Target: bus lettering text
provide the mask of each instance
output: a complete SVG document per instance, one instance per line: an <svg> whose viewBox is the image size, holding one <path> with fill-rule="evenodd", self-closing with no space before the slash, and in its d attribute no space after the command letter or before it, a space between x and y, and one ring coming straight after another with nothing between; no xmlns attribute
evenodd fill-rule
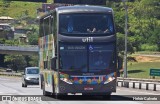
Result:
<svg viewBox="0 0 160 104"><path fill-rule="evenodd" d="M86 37L88 38L84 38L83 37L82 42L93 42L93 37Z"/></svg>

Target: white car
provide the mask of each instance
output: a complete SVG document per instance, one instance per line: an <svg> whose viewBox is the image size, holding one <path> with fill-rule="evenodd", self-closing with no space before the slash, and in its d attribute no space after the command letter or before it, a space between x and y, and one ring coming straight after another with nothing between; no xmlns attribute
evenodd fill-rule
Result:
<svg viewBox="0 0 160 104"><path fill-rule="evenodd" d="M27 85L39 85L39 68L37 67L26 67L24 73L22 77L22 87L27 87Z"/></svg>
<svg viewBox="0 0 160 104"><path fill-rule="evenodd" d="M6 72L12 72L12 69L8 68L7 67Z"/></svg>

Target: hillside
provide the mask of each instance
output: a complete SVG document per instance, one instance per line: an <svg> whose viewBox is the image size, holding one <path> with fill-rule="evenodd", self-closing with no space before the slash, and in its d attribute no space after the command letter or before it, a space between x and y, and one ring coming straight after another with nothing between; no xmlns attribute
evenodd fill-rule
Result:
<svg viewBox="0 0 160 104"><path fill-rule="evenodd" d="M160 0L126 0L129 1L125 4L128 6L128 26L127 24L128 30L128 53L133 53L137 51L160 51L160 4ZM41 8L42 3L26 2L16 2L4 3L5 0L0 0L0 16L9 16L16 19L20 20L22 24L28 25L33 23L24 24L22 20L24 20L23 17L30 17L33 19L28 19L33 21L37 14L36 13L37 8ZM106 0L106 6L109 7L113 8L114 12L115 29L117 34L117 39L118 49L117 49L123 56L124 48L124 37L125 33L124 29L125 25L125 14L124 5L122 1L120 0ZM47 0L49 4L50 3L54 1L53 0Z"/></svg>
<svg viewBox="0 0 160 104"><path fill-rule="evenodd" d="M37 8L41 8L42 3L28 2L22 2L14 1L5 3L7 2L3 2L3 0L0 0L0 16L9 16L13 18L18 19L23 18L25 16L32 17L30 18L35 18L37 14L36 13ZM48 4L49 3L54 0L48 0Z"/></svg>

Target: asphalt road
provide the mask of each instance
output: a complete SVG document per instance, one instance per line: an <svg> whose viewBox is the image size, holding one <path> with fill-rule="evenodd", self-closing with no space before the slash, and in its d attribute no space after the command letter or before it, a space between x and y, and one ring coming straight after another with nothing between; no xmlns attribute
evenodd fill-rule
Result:
<svg viewBox="0 0 160 104"><path fill-rule="evenodd" d="M160 91L154 91L148 90L150 91L136 89L128 88L117 87L117 92L112 94L111 101L109 101L105 99L100 96L89 97L85 96L70 96L62 98L56 99L55 98L50 96L44 97L42 98L50 101L32 101L28 102L24 101L1 101L0 104L83 104L81 103L86 104L123 104L152 104L152 103L156 104L160 104L160 101L128 101L126 101L131 99L132 100L134 95L136 95L136 97L141 97L141 95L146 95L148 98L148 96L152 97L152 95L159 95L159 99L160 97ZM36 95L42 97L42 92L39 86L29 86L26 88L22 88L21 78L11 77L4 77L0 76L0 95L17 95L17 96L22 95L27 95L31 96L32 95ZM126 100L125 102L124 100L125 98ZM128 96L131 95L133 95L132 96ZM0 96L1 97L3 96Z"/></svg>

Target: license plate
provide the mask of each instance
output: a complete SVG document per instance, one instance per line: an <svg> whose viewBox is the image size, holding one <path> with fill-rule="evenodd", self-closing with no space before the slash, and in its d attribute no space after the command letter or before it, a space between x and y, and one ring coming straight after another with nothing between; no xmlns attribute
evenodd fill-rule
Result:
<svg viewBox="0 0 160 104"><path fill-rule="evenodd" d="M84 90L93 90L93 88L91 87L84 87Z"/></svg>

